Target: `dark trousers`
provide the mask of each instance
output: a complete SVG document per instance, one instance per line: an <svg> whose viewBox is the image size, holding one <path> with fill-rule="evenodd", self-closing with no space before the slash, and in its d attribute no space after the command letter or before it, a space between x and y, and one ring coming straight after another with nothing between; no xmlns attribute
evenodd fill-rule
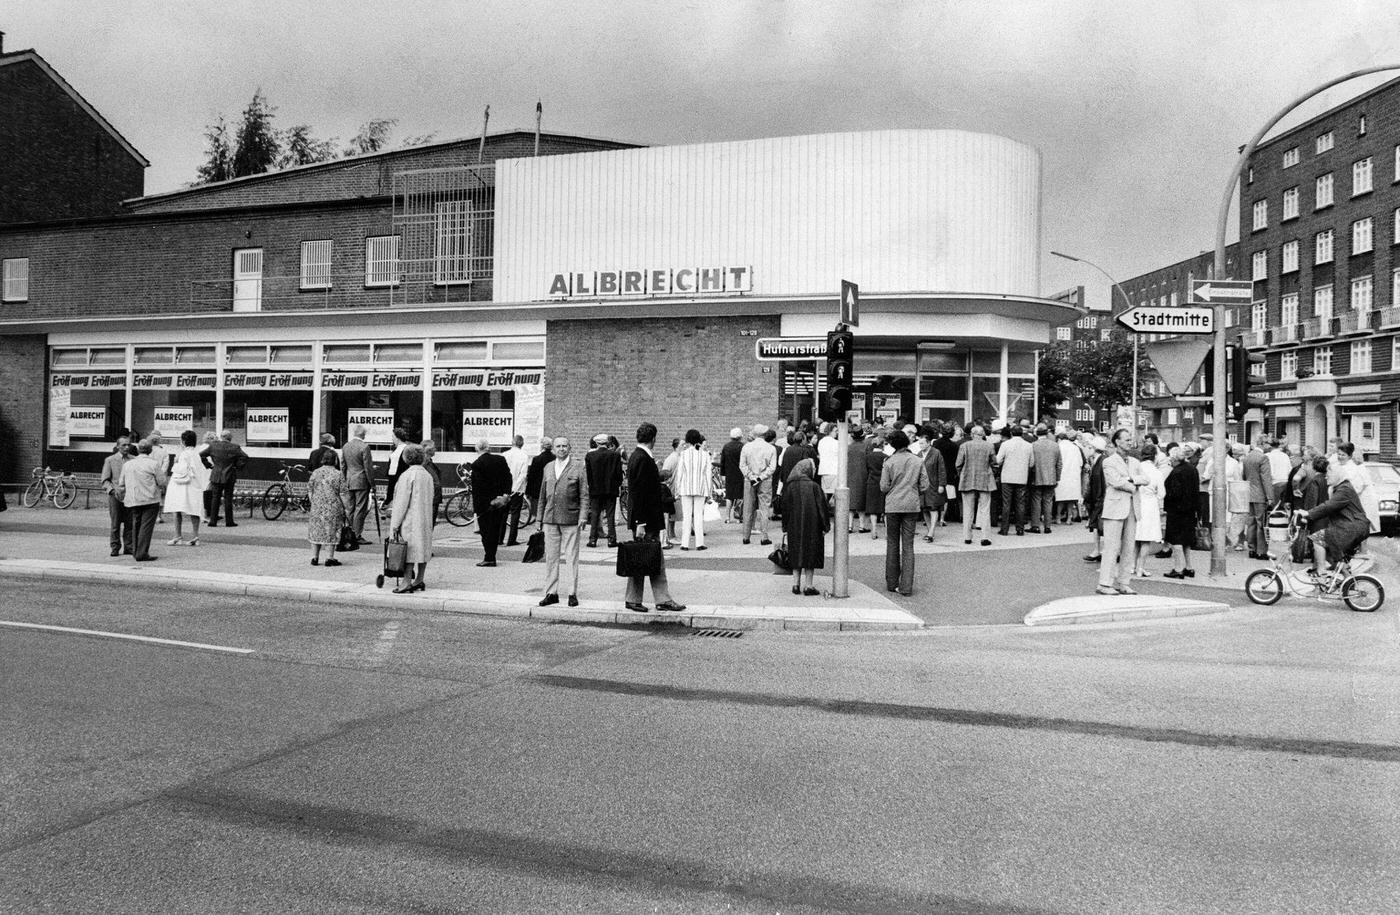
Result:
<svg viewBox="0 0 1400 915"><path fill-rule="evenodd" d="M236 480L231 479L222 483L211 483L210 487L213 491L209 519L211 526L217 523L222 502L225 524L229 525L234 524L234 509L233 502Z"/></svg>
<svg viewBox="0 0 1400 915"><path fill-rule="evenodd" d="M1055 485L1036 485L1033 487L1032 500L1031 525L1049 531L1053 518Z"/></svg>
<svg viewBox="0 0 1400 915"><path fill-rule="evenodd" d="M1026 505L1026 484L1008 483L1002 482L1001 487L1001 497L1002 513L999 530L1001 534L1006 534L1013 523L1018 533L1023 533L1025 525Z"/></svg>
<svg viewBox="0 0 1400 915"><path fill-rule="evenodd" d="M495 562L497 549L501 541L506 519L506 512L502 509L489 509L477 515L478 528L482 539L485 552L485 561Z"/></svg>
<svg viewBox="0 0 1400 915"><path fill-rule="evenodd" d="M521 513L524 506L524 493L512 493L507 511L509 535L507 539L507 545L517 545ZM503 529L506 525L503 520Z"/></svg>
<svg viewBox="0 0 1400 915"><path fill-rule="evenodd" d="M213 489L212 485L205 489L202 494L203 500L203 509L204 511L203 518L206 522L213 517L212 513Z"/></svg>
<svg viewBox="0 0 1400 915"><path fill-rule="evenodd" d="M907 593L912 591L915 561L914 552L915 529L920 516L919 512L886 512L885 517L887 529L885 575L887 588Z"/></svg>
<svg viewBox="0 0 1400 915"><path fill-rule="evenodd" d="M1251 553L1263 555L1268 553L1268 525L1269 503L1250 502L1250 513L1247 536L1248 548Z"/></svg>
<svg viewBox="0 0 1400 915"><path fill-rule="evenodd" d="M347 523L357 536L361 538L369 507L369 489L351 489L346 491L349 504L347 514Z"/></svg>
<svg viewBox="0 0 1400 915"><path fill-rule="evenodd" d="M589 545L596 544L605 518L607 531L607 541L610 546L616 544L616 512L617 494L609 495L590 495L588 520L589 526Z"/></svg>
<svg viewBox="0 0 1400 915"><path fill-rule="evenodd" d="M108 503L110 524L110 550L115 551L124 551L130 554L134 550L131 512L122 501L109 493Z"/></svg>
<svg viewBox="0 0 1400 915"><path fill-rule="evenodd" d="M131 507L132 523L134 530L134 552L137 559L150 556L149 550L157 518L161 507L159 503Z"/></svg>

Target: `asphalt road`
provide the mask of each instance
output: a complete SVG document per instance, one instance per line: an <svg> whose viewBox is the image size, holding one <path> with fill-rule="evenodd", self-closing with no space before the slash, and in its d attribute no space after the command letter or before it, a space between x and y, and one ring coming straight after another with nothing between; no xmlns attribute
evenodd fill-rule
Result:
<svg viewBox="0 0 1400 915"><path fill-rule="evenodd" d="M2 619L109 631L253 650L248 655L0 626L0 912L802 912L1392 912L1400 908L1400 682L1395 617L1274 608L1150 625L1043 632L1016 627L949 629L904 636L749 634L738 640L703 638L664 628L638 631L315 606L272 607L255 601L106 589L10 589Z"/></svg>

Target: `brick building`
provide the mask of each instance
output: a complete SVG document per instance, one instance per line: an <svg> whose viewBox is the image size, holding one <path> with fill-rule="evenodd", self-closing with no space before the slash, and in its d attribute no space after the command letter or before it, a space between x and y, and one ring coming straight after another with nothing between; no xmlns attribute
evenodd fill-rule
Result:
<svg viewBox="0 0 1400 915"><path fill-rule="evenodd" d="M1054 331L1054 342L1068 345L1073 352L1083 352L1108 338L1112 317L1107 310L1094 309L1085 305L1084 286L1078 286L1052 297L1073 305L1080 314L1073 322L1057 326ZM1111 428L1113 417L1111 411L1101 411L1082 398L1075 396L1058 406L1052 424L1057 432L1069 429L1105 432Z"/></svg>

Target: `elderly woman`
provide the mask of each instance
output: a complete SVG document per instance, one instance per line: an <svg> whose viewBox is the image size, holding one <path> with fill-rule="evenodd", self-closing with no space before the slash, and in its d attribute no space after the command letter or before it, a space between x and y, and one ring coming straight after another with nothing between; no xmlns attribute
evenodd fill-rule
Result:
<svg viewBox="0 0 1400 915"><path fill-rule="evenodd" d="M1190 450L1184 446L1169 450L1171 468L1164 482L1164 506L1166 518L1163 541L1171 546L1173 568L1163 577L1177 579L1192 578L1195 574L1190 561L1190 553L1194 543L1199 505L1199 477L1196 468L1189 462Z"/></svg>
<svg viewBox="0 0 1400 915"><path fill-rule="evenodd" d="M921 495L921 510L927 525L927 532L923 539L927 543L934 542L935 527L941 526L944 509L947 502L946 490L948 479L947 469L942 453L934 445L935 430L927 425L920 428L918 434L924 446L920 456L928 476L929 486Z"/></svg>
<svg viewBox="0 0 1400 915"><path fill-rule="evenodd" d="M1319 473L1325 473L1327 482L1331 487L1331 495L1328 500L1309 511L1300 513L1308 522L1314 552L1315 570L1321 570L1323 561L1334 565L1355 551L1366 539L1370 532L1370 524L1361 500L1343 466L1335 463L1329 465L1324 458L1318 458L1314 465ZM1323 530L1314 530L1314 524L1321 521L1326 522Z"/></svg>
<svg viewBox="0 0 1400 915"><path fill-rule="evenodd" d="M341 562L334 557L347 516L346 507L347 493L344 476L337 467L337 457L333 449L325 449L320 452L321 466L312 472L308 485L310 504L308 528L308 540L313 546L312 566L321 565L320 558L323 546L329 551L324 566L331 567L341 566Z"/></svg>
<svg viewBox="0 0 1400 915"><path fill-rule="evenodd" d="M793 574L793 593L815 596L821 592L813 586L814 569L824 567L825 535L832 525L825 494L815 479L815 463L809 458L804 458L793 469L785 484L781 499L782 528L786 536L790 562Z"/></svg>
<svg viewBox="0 0 1400 915"><path fill-rule="evenodd" d="M849 501L850 517L847 522L848 532L855 533L860 526L861 516L864 512L865 500L865 455L866 451L865 434L862 429L853 427L850 434L851 441L848 447L847 468L847 482Z"/></svg>
<svg viewBox="0 0 1400 915"><path fill-rule="evenodd" d="M1159 452L1157 445L1149 442L1142 446L1139 453L1140 471L1147 480L1146 484L1139 487L1135 495L1135 510L1137 519L1135 538L1135 563L1134 574L1139 577L1147 577L1152 574L1146 567L1146 560L1152 551L1152 544L1163 539L1161 516L1161 505L1165 494L1164 477L1157 463Z"/></svg>
<svg viewBox="0 0 1400 915"><path fill-rule="evenodd" d="M429 438L420 444L424 452L424 459L423 466L433 480L433 523L436 524L442 499L442 492L441 473L433 459L436 452L435 443Z"/></svg>
<svg viewBox="0 0 1400 915"><path fill-rule="evenodd" d="M410 571L399 588L393 593L407 593L426 588L424 580L427 564L431 556L433 520L433 483L431 475L423 468L424 452L421 446L409 444L404 447L402 457L404 468L398 478L392 508L390 525L391 537L403 539L407 543L406 558Z"/></svg>
<svg viewBox="0 0 1400 915"><path fill-rule="evenodd" d="M860 529L861 533L872 533L872 539L879 539L878 523L885 510L885 497L880 488L880 482L883 466L888 456L885 449L886 433L882 430L872 435L865 453L864 464L866 471L864 490L865 525Z"/></svg>
<svg viewBox="0 0 1400 915"><path fill-rule="evenodd" d="M188 518L191 528L190 546L198 546L200 521L204 514L205 494L208 488L208 471L203 465L196 450L197 436L193 430L185 430L181 435L182 448L172 459L171 470L162 511L175 515L175 537L169 541L169 545L178 545L182 542L182 519Z"/></svg>

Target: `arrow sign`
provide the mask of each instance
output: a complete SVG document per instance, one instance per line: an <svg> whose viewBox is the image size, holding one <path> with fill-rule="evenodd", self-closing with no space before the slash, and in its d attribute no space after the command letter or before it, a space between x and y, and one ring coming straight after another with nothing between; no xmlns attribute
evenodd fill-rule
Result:
<svg viewBox="0 0 1400 915"><path fill-rule="evenodd" d="M1181 395L1188 390L1195 378L1205 357L1213 345L1213 339L1193 339L1157 342L1144 345L1144 350L1164 384L1173 395Z"/></svg>
<svg viewBox="0 0 1400 915"><path fill-rule="evenodd" d="M852 326L858 326L859 308L859 288L857 284L842 279L841 302L841 312L840 323Z"/></svg>
<svg viewBox="0 0 1400 915"><path fill-rule="evenodd" d="M1215 333L1214 312L1208 308L1137 306L1119 314L1115 319L1135 333L1206 335Z"/></svg>
<svg viewBox="0 0 1400 915"><path fill-rule="evenodd" d="M1253 301L1253 282L1246 280L1193 280L1191 286L1190 304L1238 303Z"/></svg>

